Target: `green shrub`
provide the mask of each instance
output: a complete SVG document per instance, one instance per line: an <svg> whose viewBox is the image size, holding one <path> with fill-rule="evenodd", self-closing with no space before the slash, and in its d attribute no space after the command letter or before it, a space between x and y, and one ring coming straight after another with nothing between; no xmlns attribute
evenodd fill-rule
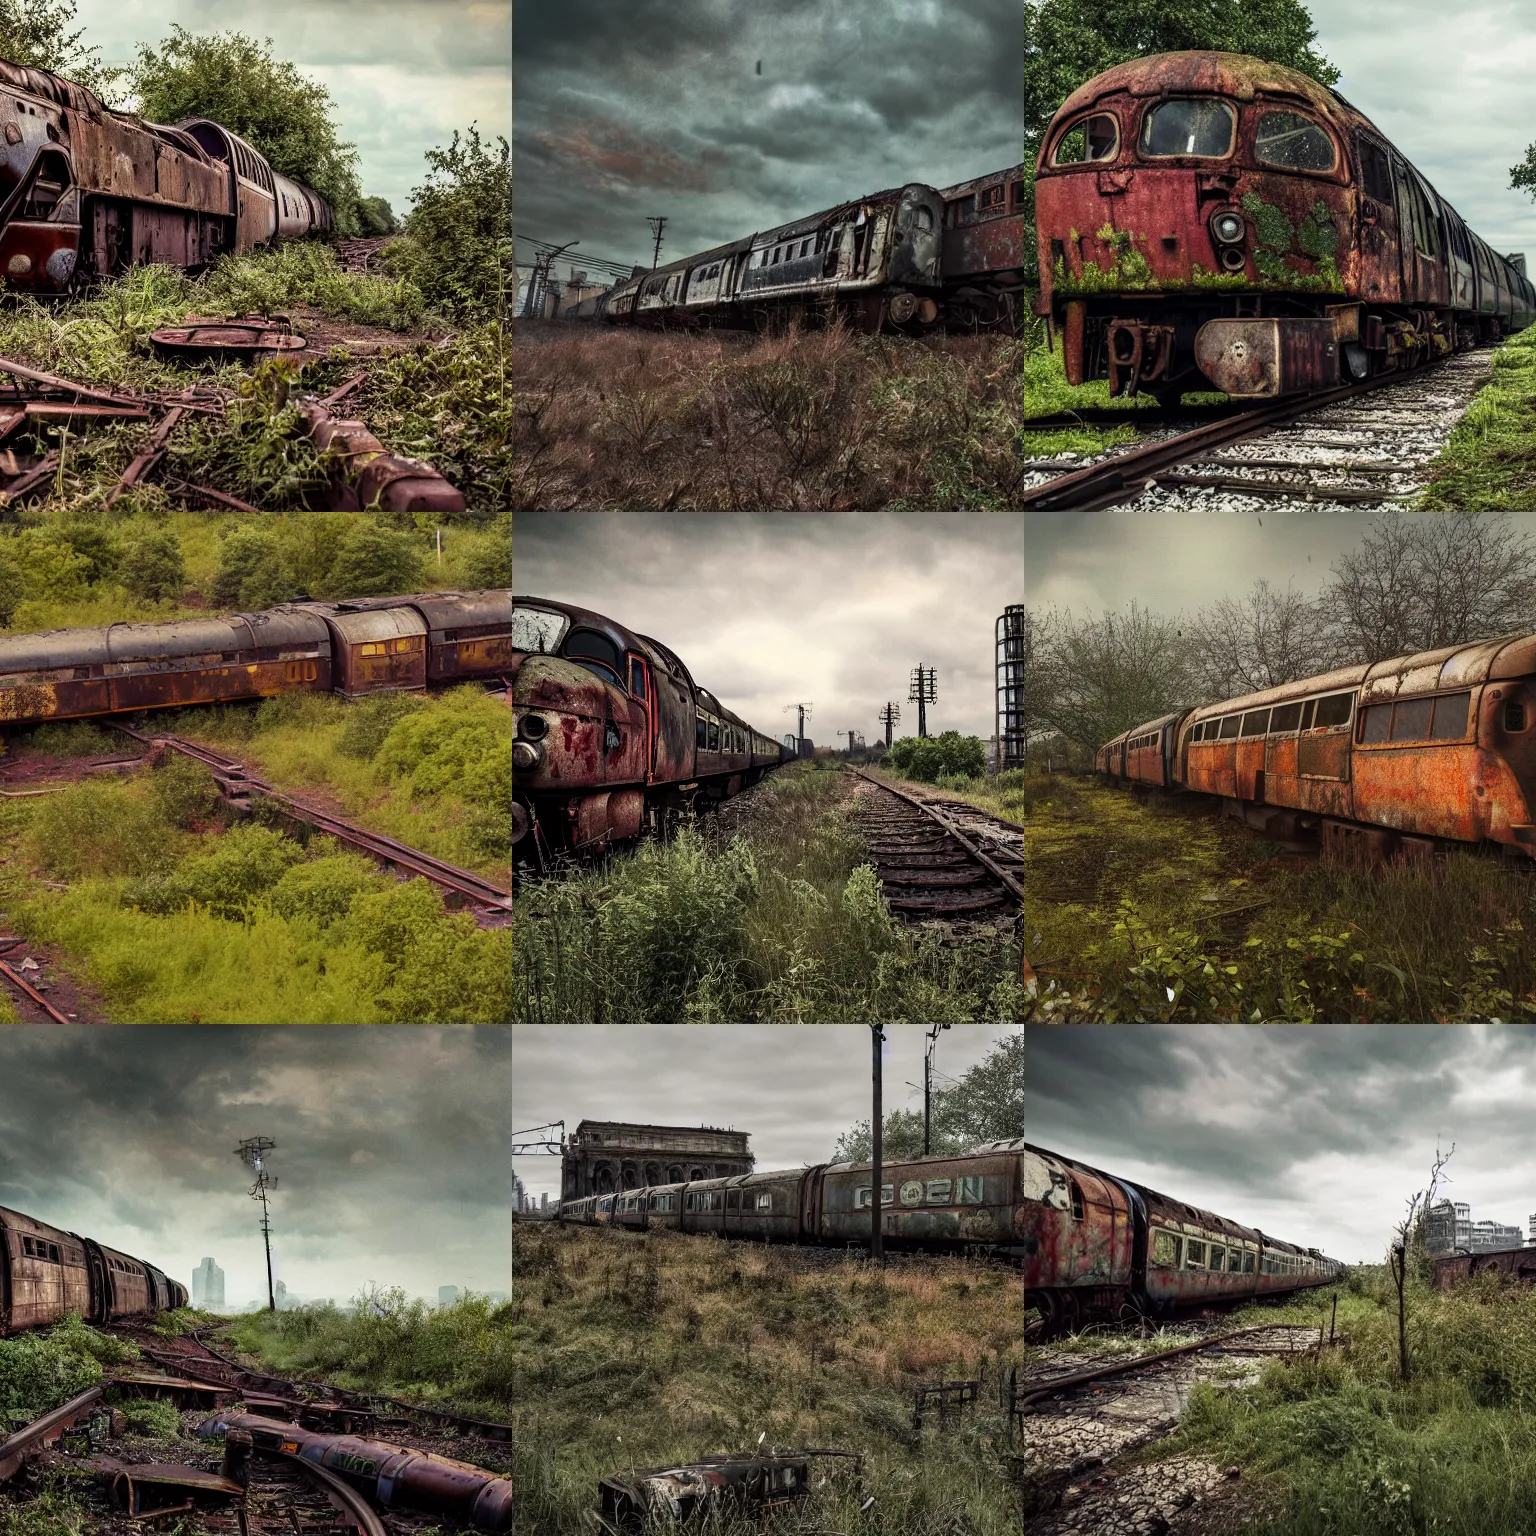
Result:
<svg viewBox="0 0 1536 1536"><path fill-rule="evenodd" d="M88 721L68 721L64 722L46 722L27 733L18 744L31 751L49 756L70 758L108 755L125 746L124 739L114 732Z"/></svg>
<svg viewBox="0 0 1536 1536"><path fill-rule="evenodd" d="M186 582L185 562L179 541L173 533L147 530L130 537L124 544L118 564L118 579L132 595L146 599L172 598L181 592ZM75 556L83 568L89 564L83 556Z"/></svg>
<svg viewBox="0 0 1536 1536"><path fill-rule="evenodd" d="M0 1413L32 1420L102 1381L101 1363L65 1342L57 1342L44 1335L28 1334L12 1339L0 1339Z"/></svg>
<svg viewBox="0 0 1536 1536"><path fill-rule="evenodd" d="M149 778L150 790L164 817L174 827L189 829L209 821L221 805L218 784L209 768L202 762L179 753L171 753Z"/></svg>
<svg viewBox="0 0 1536 1536"><path fill-rule="evenodd" d="M9 625L20 603L27 593L27 583L21 562L17 558L12 540L0 541L0 625Z"/></svg>
<svg viewBox="0 0 1536 1536"><path fill-rule="evenodd" d="M476 542L459 560L460 584L470 590L505 588L511 585L512 553L510 518L504 530L498 529L488 537Z"/></svg>
<svg viewBox="0 0 1536 1536"><path fill-rule="evenodd" d="M364 760L373 760L396 723L426 706L427 701L419 695L403 693L382 693L360 699L349 704L345 725L336 748L345 755Z"/></svg>
<svg viewBox="0 0 1536 1536"><path fill-rule="evenodd" d="M174 1439L180 1437L181 1427L180 1414L172 1403L145 1399L136 1399L123 1402L120 1406L129 1433L155 1439Z"/></svg>
<svg viewBox="0 0 1536 1536"><path fill-rule="evenodd" d="M53 537L70 548L86 562L84 578L91 585L110 578L117 571L121 556L119 542L105 523L77 512L50 525L49 531Z"/></svg>
<svg viewBox="0 0 1536 1536"><path fill-rule="evenodd" d="M287 872L304 859L303 851L294 841L264 826L236 826L215 840L210 848L186 858L171 874L139 882L130 890L130 900L144 912L169 913L194 904L224 918L243 919L256 899L271 890Z"/></svg>
<svg viewBox="0 0 1536 1536"><path fill-rule="evenodd" d="M164 867L174 858L174 831L158 804L139 786L110 783L82 782L37 802L28 836L32 857L51 873L68 881L86 876L145 875Z"/></svg>
<svg viewBox="0 0 1536 1536"><path fill-rule="evenodd" d="M407 593L419 588L423 574L423 559L411 535L390 530L377 524L362 524L352 529L343 542L327 578L327 586L331 595L339 598Z"/></svg>
<svg viewBox="0 0 1536 1536"><path fill-rule="evenodd" d="M382 236L396 233L400 225L387 199L380 196L363 197L358 206L358 214L363 236Z"/></svg>
<svg viewBox="0 0 1536 1536"><path fill-rule="evenodd" d="M221 546L219 563L210 592L211 601L221 606L236 606L248 610L257 610L291 597L295 590L285 573L279 543L270 531L259 527L237 526L226 535Z"/></svg>
<svg viewBox="0 0 1536 1536"><path fill-rule="evenodd" d="M952 729L935 738L904 737L895 742L885 759L886 765L908 778L935 783L943 774L972 779L985 773L986 761L985 748L979 737L961 735Z"/></svg>
<svg viewBox="0 0 1536 1536"><path fill-rule="evenodd" d="M358 895L377 886L379 878L377 866L361 854L343 852L314 858L289 868L270 889L267 899L273 910L288 918L308 916L324 927L345 918Z"/></svg>

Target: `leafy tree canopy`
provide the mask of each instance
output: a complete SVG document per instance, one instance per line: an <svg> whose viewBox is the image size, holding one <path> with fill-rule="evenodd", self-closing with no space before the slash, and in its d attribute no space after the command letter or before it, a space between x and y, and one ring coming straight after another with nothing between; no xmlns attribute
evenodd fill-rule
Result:
<svg viewBox="0 0 1536 1536"><path fill-rule="evenodd" d="M51 70L100 93L110 101L116 72L100 65L99 49L82 47L83 29L73 29L77 9L74 0L0 0L0 58L23 65Z"/></svg>
<svg viewBox="0 0 1536 1536"><path fill-rule="evenodd" d="M934 783L941 774L979 776L985 772L986 760L985 748L980 738L949 730L934 738L903 737L894 742L885 762L907 777Z"/></svg>
<svg viewBox="0 0 1536 1536"><path fill-rule="evenodd" d="M292 63L275 58L270 38L264 43L238 32L197 35L177 23L158 49L142 44L128 75L144 116L156 122L173 123L193 116L206 116L246 138L266 156L276 171L313 187L332 203L340 233L360 233L357 147L342 140L335 117L336 107L324 85L301 74ZM0 4L17 3L38 4L42 0L0 0Z"/></svg>

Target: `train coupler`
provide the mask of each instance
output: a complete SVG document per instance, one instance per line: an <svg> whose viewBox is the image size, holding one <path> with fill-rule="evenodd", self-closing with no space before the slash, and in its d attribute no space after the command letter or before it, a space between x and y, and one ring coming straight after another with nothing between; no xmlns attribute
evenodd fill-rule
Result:
<svg viewBox="0 0 1536 1536"><path fill-rule="evenodd" d="M1135 396L1141 384L1149 384L1167 376L1173 355L1174 327L1116 318L1109 321L1106 334L1110 396Z"/></svg>

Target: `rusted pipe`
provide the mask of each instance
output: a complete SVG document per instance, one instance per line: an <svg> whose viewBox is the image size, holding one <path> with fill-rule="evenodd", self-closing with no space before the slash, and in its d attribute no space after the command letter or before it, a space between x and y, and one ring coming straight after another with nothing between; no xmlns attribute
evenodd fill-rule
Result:
<svg viewBox="0 0 1536 1536"><path fill-rule="evenodd" d="M381 510L442 513L465 511L465 498L435 468L423 462L390 453L361 420L334 419L323 401L308 401L298 407L319 452L334 455L339 461L333 510L363 510L376 502Z"/></svg>

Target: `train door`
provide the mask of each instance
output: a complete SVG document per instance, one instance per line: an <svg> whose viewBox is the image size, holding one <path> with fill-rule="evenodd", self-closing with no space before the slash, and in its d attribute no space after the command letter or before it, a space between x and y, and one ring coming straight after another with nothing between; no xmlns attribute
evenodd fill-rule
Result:
<svg viewBox="0 0 1536 1536"><path fill-rule="evenodd" d="M1357 157L1359 164L1359 205L1360 293L1369 302L1398 303L1403 295L1399 251L1399 219L1394 197L1389 153L1381 142L1362 132L1357 137Z"/></svg>
<svg viewBox="0 0 1536 1536"><path fill-rule="evenodd" d="M114 1299L111 1277L104 1255L99 1245L90 1239L81 1239L90 1275L90 1313L88 1321L94 1324L103 1324L113 1316Z"/></svg>
<svg viewBox="0 0 1536 1536"><path fill-rule="evenodd" d="M1401 221L1399 246L1401 261L1403 303L1442 304L1448 302L1448 286L1442 266L1437 216L1415 173L1403 160L1394 155L1393 160Z"/></svg>
<svg viewBox="0 0 1536 1536"><path fill-rule="evenodd" d="M629 694L642 705L645 712L646 730L646 745L645 758L647 783L656 781L657 737L656 705L654 700L649 666L645 659L634 653L628 653Z"/></svg>

